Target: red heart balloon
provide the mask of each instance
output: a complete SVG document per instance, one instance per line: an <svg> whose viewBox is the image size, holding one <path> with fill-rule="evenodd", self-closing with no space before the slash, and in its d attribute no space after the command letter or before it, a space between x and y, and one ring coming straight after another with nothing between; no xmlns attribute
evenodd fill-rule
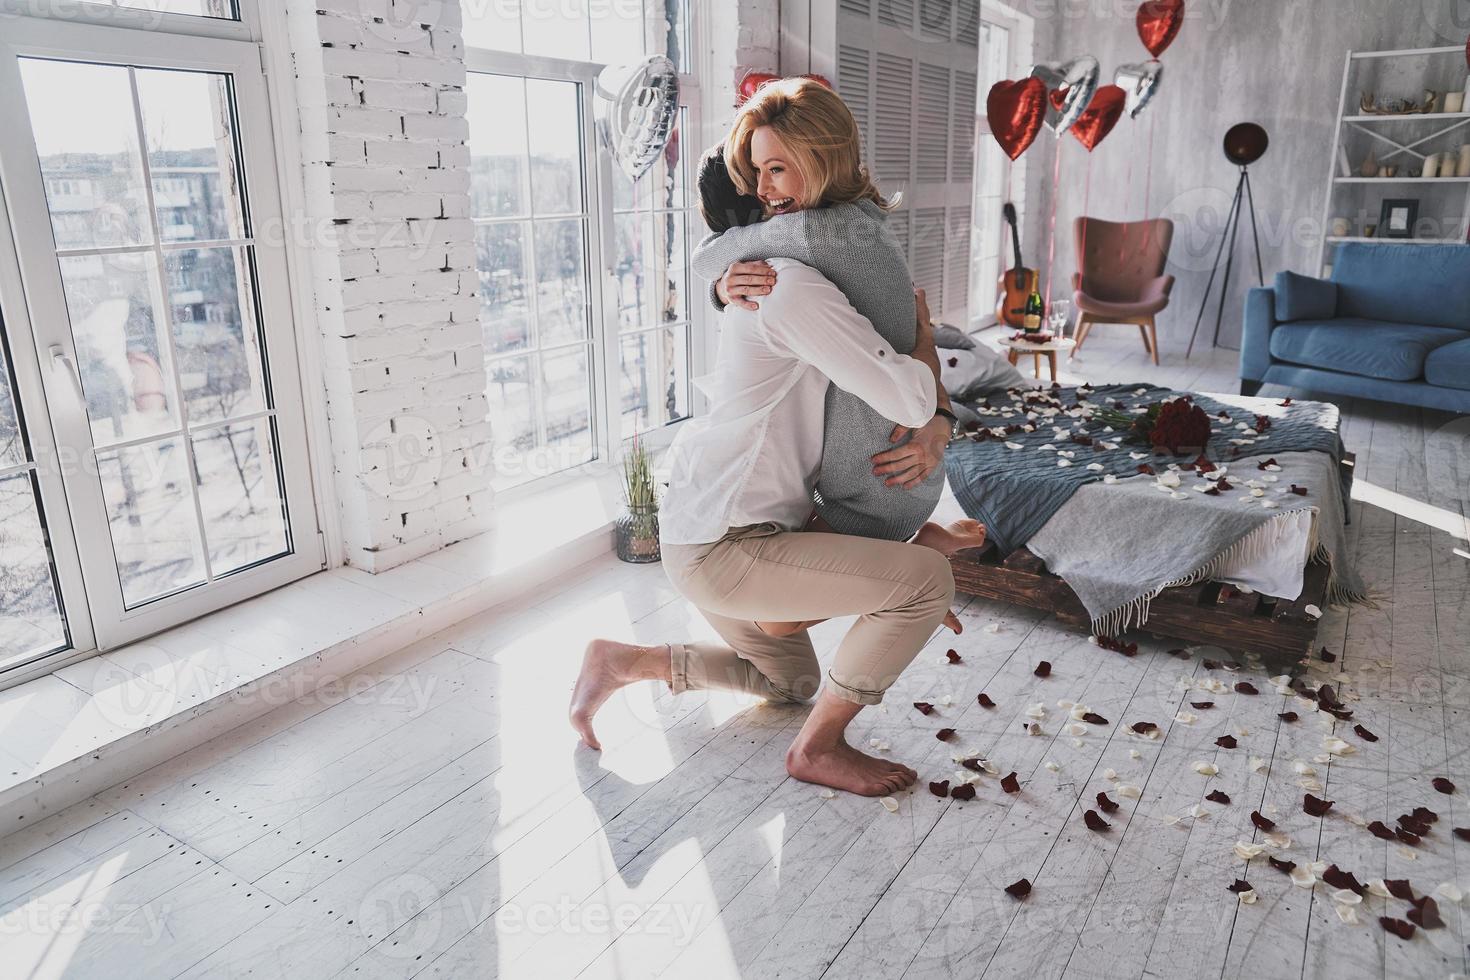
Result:
<svg viewBox="0 0 1470 980"><path fill-rule="evenodd" d="M1022 80L997 82L991 89L987 98L987 118L993 135L1006 154L1014 161L1034 142L1043 125L1048 94L1045 83L1038 78L1033 77Z"/></svg>
<svg viewBox="0 0 1470 980"><path fill-rule="evenodd" d="M737 107L742 105L755 95L756 91L767 82L779 80L782 76L773 73L757 72L751 71L741 78L737 88Z"/></svg>
<svg viewBox="0 0 1470 980"><path fill-rule="evenodd" d="M1049 96L1050 101L1053 107L1059 111L1063 109L1066 102L1066 98L1069 87L1064 85L1050 91Z"/></svg>
<svg viewBox="0 0 1470 980"><path fill-rule="evenodd" d="M1098 88L1086 110L1069 131L1091 152L1110 133L1121 117L1126 103L1126 92L1116 84Z"/></svg>
<svg viewBox="0 0 1470 980"><path fill-rule="evenodd" d="M1184 0L1146 0L1137 11L1136 20L1137 31L1141 41L1154 58L1158 58L1173 42L1181 29L1184 15Z"/></svg>

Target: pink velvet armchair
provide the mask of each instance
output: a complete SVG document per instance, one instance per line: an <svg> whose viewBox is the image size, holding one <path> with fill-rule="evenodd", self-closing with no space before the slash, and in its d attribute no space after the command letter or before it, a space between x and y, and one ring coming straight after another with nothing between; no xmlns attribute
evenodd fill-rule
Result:
<svg viewBox="0 0 1470 980"><path fill-rule="evenodd" d="M1159 363L1155 315L1167 307L1175 278L1164 273L1173 233L1173 222L1165 218L1129 223L1119 223L1084 217L1074 221L1080 271L1074 275L1074 304L1079 313L1074 354L1081 349L1094 322L1137 324L1154 365Z"/></svg>

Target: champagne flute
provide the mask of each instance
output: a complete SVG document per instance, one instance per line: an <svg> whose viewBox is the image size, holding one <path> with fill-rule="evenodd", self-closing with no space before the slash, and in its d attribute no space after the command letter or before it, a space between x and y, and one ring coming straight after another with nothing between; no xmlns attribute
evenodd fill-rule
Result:
<svg viewBox="0 0 1470 980"><path fill-rule="evenodd" d="M1050 305L1049 322L1054 339L1060 339L1064 337L1070 316L1071 308L1071 302L1066 299L1054 299Z"/></svg>

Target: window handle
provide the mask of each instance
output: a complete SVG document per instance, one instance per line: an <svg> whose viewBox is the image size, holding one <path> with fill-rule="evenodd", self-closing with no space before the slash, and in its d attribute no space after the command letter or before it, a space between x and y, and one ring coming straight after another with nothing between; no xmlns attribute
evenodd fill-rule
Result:
<svg viewBox="0 0 1470 980"><path fill-rule="evenodd" d="M63 346L59 344L52 344L48 349L52 362L53 370L65 369L75 387L79 397L85 397L80 377L73 359Z"/></svg>

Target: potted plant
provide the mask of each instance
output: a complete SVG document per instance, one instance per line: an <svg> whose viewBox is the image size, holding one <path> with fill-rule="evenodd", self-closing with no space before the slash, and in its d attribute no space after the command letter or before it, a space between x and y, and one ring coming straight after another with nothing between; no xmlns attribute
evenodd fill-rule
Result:
<svg viewBox="0 0 1470 980"><path fill-rule="evenodd" d="M660 561L657 493L649 453L636 434L623 459L624 493L628 512L616 521L616 549L619 558L625 562L644 563Z"/></svg>

